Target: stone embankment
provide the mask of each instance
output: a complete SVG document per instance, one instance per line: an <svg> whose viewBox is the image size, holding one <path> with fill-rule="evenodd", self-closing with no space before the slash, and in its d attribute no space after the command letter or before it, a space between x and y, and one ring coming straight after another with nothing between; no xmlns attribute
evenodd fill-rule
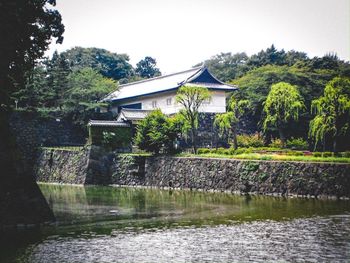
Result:
<svg viewBox="0 0 350 263"><path fill-rule="evenodd" d="M65 153L57 151L52 153L44 150L39 158L37 172L37 181L85 184L105 184L156 187L167 187L183 189L213 190L246 193L273 194L285 195L350 197L350 164L287 162L240 160L230 159L167 157L151 157L123 154L106 154L97 147L93 147L80 152Z"/></svg>

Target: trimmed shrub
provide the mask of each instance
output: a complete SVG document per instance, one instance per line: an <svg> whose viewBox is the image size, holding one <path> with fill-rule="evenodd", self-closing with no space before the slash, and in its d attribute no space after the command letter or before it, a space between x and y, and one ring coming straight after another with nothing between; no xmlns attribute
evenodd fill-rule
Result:
<svg viewBox="0 0 350 263"><path fill-rule="evenodd" d="M207 154L211 152L211 150L207 148L199 148L197 151L198 154Z"/></svg>
<svg viewBox="0 0 350 263"><path fill-rule="evenodd" d="M290 151L285 153L287 154L285 155L290 156L304 156L304 152L300 151Z"/></svg>
<svg viewBox="0 0 350 263"><path fill-rule="evenodd" d="M287 148L298 150L307 150L309 147L308 142L302 138L294 138L292 137L291 139L287 140L286 145Z"/></svg>
<svg viewBox="0 0 350 263"><path fill-rule="evenodd" d="M257 133L256 134L248 135L247 134L237 135L237 141L238 147L263 147L264 145L264 141L261 135L262 134Z"/></svg>
<svg viewBox="0 0 350 263"><path fill-rule="evenodd" d="M345 151L347 152L342 152L341 151L340 156L346 158L350 158L350 151Z"/></svg>
<svg viewBox="0 0 350 263"><path fill-rule="evenodd" d="M314 152L311 154L315 157L322 157L322 153L320 152Z"/></svg>
<svg viewBox="0 0 350 263"><path fill-rule="evenodd" d="M268 145L269 147L278 148L282 148L283 144L282 146L282 141L280 139L276 138L277 139L272 139L272 142Z"/></svg>
<svg viewBox="0 0 350 263"><path fill-rule="evenodd" d="M335 155L331 152L323 152L322 155L322 157L332 157Z"/></svg>

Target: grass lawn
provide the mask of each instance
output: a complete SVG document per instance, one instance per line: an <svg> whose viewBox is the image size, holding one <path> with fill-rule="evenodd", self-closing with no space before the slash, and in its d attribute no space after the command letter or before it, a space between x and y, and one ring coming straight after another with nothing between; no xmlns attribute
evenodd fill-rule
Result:
<svg viewBox="0 0 350 263"><path fill-rule="evenodd" d="M326 157L304 156L292 156L280 154L272 154L250 153L245 153L234 155L218 154L214 153L196 154L198 155L191 154L187 154L183 153L176 156L183 157L197 157L220 158L242 159L253 160L261 160L284 161L288 161L311 162L323 162L346 163L350 163L350 158L342 157Z"/></svg>

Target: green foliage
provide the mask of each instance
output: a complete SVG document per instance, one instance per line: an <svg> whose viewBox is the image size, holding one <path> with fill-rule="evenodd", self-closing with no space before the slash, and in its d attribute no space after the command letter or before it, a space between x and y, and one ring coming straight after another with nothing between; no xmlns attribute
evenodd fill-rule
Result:
<svg viewBox="0 0 350 263"><path fill-rule="evenodd" d="M145 58L141 60L136 64L136 68L135 70L136 74L142 78L150 78L158 76L162 75L161 74L160 70L156 66L156 61L154 58L147 56Z"/></svg>
<svg viewBox="0 0 350 263"><path fill-rule="evenodd" d="M191 135L193 149L196 154L197 151L197 142L196 144L197 136L197 131L196 131L198 124L198 116L199 108L205 100L210 99L211 95L208 89L203 87L193 86L181 86L177 92L176 101L183 106L183 110L180 111L180 113L183 117L184 122L185 122L187 127L190 127L192 137Z"/></svg>
<svg viewBox="0 0 350 263"><path fill-rule="evenodd" d="M237 141L237 127L240 120L248 110L250 107L250 102L247 100L238 100L233 96L232 95L229 102L228 111L228 112L216 115L215 118L214 122L214 126L218 127L219 131L219 134L223 137L226 133L228 137L231 136L233 137L233 143L235 150L238 146Z"/></svg>
<svg viewBox="0 0 350 263"><path fill-rule="evenodd" d="M1 1L0 15L1 19L0 28L1 35L0 62L0 67L1 71L0 78L0 107L12 105L10 98L13 92L17 91L25 86L25 76L33 69L35 64L44 54L51 42L52 38L56 38L56 43L62 43L63 39L64 26L59 12L54 8L56 2L51 0L45 0L39 1L30 0L26 1Z"/></svg>
<svg viewBox="0 0 350 263"><path fill-rule="evenodd" d="M139 124L137 128L137 133L134 142L140 149L157 154L163 149L167 152L171 152L174 150L173 145L174 142L180 129L178 120L176 117L172 118L167 118L160 110L156 110L147 115Z"/></svg>
<svg viewBox="0 0 350 263"><path fill-rule="evenodd" d="M237 135L237 142L239 147L260 147L264 146L264 141L262 135L259 133L254 133L256 134L249 135L247 134Z"/></svg>
<svg viewBox="0 0 350 263"><path fill-rule="evenodd" d="M274 127L278 129L283 147L285 144L284 129L287 123L291 120L298 120L300 111L304 109L304 105L303 100L298 91L297 87L284 82L279 82L279 83L272 85L270 91L266 100L264 104L264 112L266 116L264 120L263 125L264 131L267 131L268 128Z"/></svg>
<svg viewBox="0 0 350 263"><path fill-rule="evenodd" d="M309 146L307 141L302 138L294 138L292 137L291 139L287 140L286 145L287 149L288 148L299 150L307 150Z"/></svg>
<svg viewBox="0 0 350 263"><path fill-rule="evenodd" d="M75 123L84 127L91 114L97 108L106 104L100 102L101 99L109 93L117 89L117 84L114 80L105 78L100 74L94 70L90 68L84 68L77 71L72 72L68 77L68 85L69 89L64 93L63 100L63 109L71 118Z"/></svg>
<svg viewBox="0 0 350 263"><path fill-rule="evenodd" d="M276 139L272 139L271 144L270 142L269 147L277 148L281 149L279 148L283 148L283 144L281 140L282 139L274 138Z"/></svg>
<svg viewBox="0 0 350 263"><path fill-rule="evenodd" d="M319 142L323 142L328 134L334 142L333 151L337 152L337 145L336 143L339 136L346 134L349 128L350 116L350 80L347 78L336 77L327 84L324 90L324 94L318 99L312 101L312 109L316 116L310 123L309 136L315 140L315 149Z"/></svg>
<svg viewBox="0 0 350 263"><path fill-rule="evenodd" d="M101 145L105 147L106 149L111 150L126 148L130 146L132 141L131 134L131 128L129 127L96 127L92 126L94 127L89 127L89 136L90 136L89 140L91 144L96 145Z"/></svg>
<svg viewBox="0 0 350 263"><path fill-rule="evenodd" d="M75 47L62 53L62 54L69 62L71 69L74 71L80 70L84 68L91 68L98 72L102 75L107 78L111 78L115 80L119 80L124 78L128 78L133 75L133 69L129 62L129 57L125 54L119 54L113 53L107 50L98 48L91 48Z"/></svg>
<svg viewBox="0 0 350 263"><path fill-rule="evenodd" d="M228 81L233 79L242 75L246 69L246 64L248 57L246 53L240 53L232 54L230 52L226 53L221 53L212 57L209 59L204 61L204 63L212 73L219 79L223 81ZM200 63L195 66L201 66L203 63Z"/></svg>

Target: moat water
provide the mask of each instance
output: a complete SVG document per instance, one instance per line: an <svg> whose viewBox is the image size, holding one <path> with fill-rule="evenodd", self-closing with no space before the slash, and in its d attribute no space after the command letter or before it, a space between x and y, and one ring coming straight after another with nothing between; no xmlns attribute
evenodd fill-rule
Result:
<svg viewBox="0 0 350 263"><path fill-rule="evenodd" d="M350 262L350 201L271 197L261 196L244 196L221 193L211 193L133 188L115 188L111 187L52 185L43 184L39 186L58 220L54 225L43 227L39 231L22 233L21 237L15 240L9 240L8 244L0 247L0 262L120 262Z"/></svg>

